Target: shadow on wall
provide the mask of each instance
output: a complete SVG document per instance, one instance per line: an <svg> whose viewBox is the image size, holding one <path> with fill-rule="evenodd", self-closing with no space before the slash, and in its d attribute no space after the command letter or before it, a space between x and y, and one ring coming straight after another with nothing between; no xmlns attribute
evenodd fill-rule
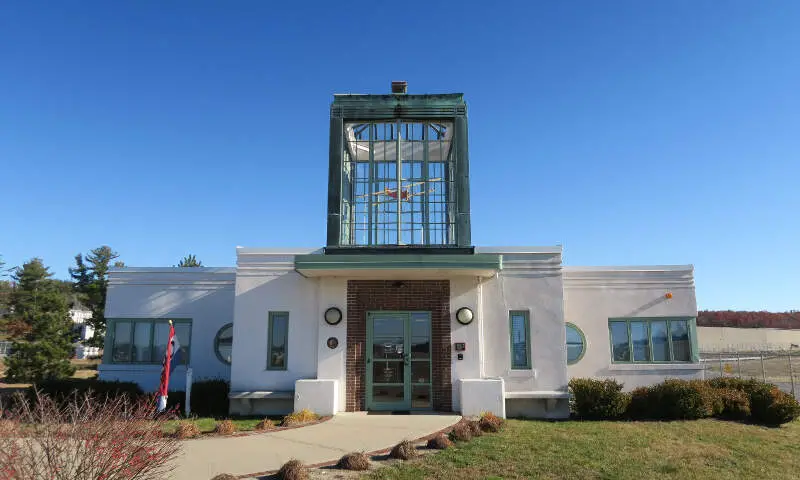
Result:
<svg viewBox="0 0 800 480"><path fill-rule="evenodd" d="M662 295L653 300L648 302L641 306L622 316L623 317L635 317L644 312L656 306L669 300L666 296Z"/></svg>

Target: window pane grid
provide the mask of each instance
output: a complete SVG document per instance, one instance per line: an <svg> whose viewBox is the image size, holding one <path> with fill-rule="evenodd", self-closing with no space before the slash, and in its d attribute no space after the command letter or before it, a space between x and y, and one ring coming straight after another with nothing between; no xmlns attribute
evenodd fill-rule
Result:
<svg viewBox="0 0 800 480"><path fill-rule="evenodd" d="M452 150L452 124L448 122L377 122L373 123L348 123L345 127L342 190L341 245L455 245L454 168ZM398 170L398 144L400 165Z"/></svg>
<svg viewBox="0 0 800 480"><path fill-rule="evenodd" d="M609 333L611 344L612 363L687 363L692 362L691 326L689 318L655 318L653 319L619 319L609 320Z"/></svg>
<svg viewBox="0 0 800 480"><path fill-rule="evenodd" d="M169 328L168 319L109 319L110 324L113 324L111 339L111 363L162 364L166 350ZM173 320L176 336L180 344L184 363L189 364L191 344L191 320Z"/></svg>

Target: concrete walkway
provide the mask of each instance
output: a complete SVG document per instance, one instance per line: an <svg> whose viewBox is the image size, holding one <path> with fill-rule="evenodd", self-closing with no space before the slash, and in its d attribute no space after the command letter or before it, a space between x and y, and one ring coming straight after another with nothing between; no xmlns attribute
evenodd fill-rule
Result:
<svg viewBox="0 0 800 480"><path fill-rule="evenodd" d="M311 426L269 433L263 433L231 438L215 437L184 441L183 452L171 477L177 480L207 480L220 473L240 475L276 470L289 459L296 458L309 465L338 460L343 454L358 451L370 452L389 448L404 439L413 440L446 428L458 422L461 417L457 415L431 414L407 415L388 415L357 413L342 413L325 422Z"/></svg>

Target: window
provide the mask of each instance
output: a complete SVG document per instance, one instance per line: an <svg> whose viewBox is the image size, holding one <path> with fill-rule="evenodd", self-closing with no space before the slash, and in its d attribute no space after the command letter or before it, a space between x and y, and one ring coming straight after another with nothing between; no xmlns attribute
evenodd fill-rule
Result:
<svg viewBox="0 0 800 480"><path fill-rule="evenodd" d="M286 370L288 358L288 328L289 312L269 312L268 342L268 357L267 370Z"/></svg>
<svg viewBox="0 0 800 480"><path fill-rule="evenodd" d="M133 363L158 364L162 362L165 354L169 331L168 319L109 319L109 325L111 353L110 363ZM191 331L191 320L172 320L185 362L189 362Z"/></svg>
<svg viewBox="0 0 800 480"><path fill-rule="evenodd" d="M577 363L584 355L586 348L586 341L583 332L575 325L567 322L566 328L567 363L570 365Z"/></svg>
<svg viewBox="0 0 800 480"><path fill-rule="evenodd" d="M530 336L529 313L526 311L513 311L509 312L510 324L511 369L531 369L530 348Z"/></svg>
<svg viewBox="0 0 800 480"><path fill-rule="evenodd" d="M216 333L214 344L214 350L217 357L223 363L230 365L232 358L233 323L226 324Z"/></svg>
<svg viewBox="0 0 800 480"><path fill-rule="evenodd" d="M692 345L690 335L692 327L692 319L686 318L668 318L640 319L615 319L609 320L609 326L611 345L612 363L623 363L692 362Z"/></svg>

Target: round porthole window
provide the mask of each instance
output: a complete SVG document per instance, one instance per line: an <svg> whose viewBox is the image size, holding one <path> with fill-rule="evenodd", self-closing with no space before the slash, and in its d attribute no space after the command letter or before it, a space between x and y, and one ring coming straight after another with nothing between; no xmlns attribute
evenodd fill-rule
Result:
<svg viewBox="0 0 800 480"><path fill-rule="evenodd" d="M574 364L581 360L586 350L586 340L582 331L575 325L567 322L566 328L567 365L571 365Z"/></svg>
<svg viewBox="0 0 800 480"><path fill-rule="evenodd" d="M218 359L222 362L229 365L231 364L232 354L233 324L229 323L221 328L217 333L215 337L214 346L215 353Z"/></svg>

